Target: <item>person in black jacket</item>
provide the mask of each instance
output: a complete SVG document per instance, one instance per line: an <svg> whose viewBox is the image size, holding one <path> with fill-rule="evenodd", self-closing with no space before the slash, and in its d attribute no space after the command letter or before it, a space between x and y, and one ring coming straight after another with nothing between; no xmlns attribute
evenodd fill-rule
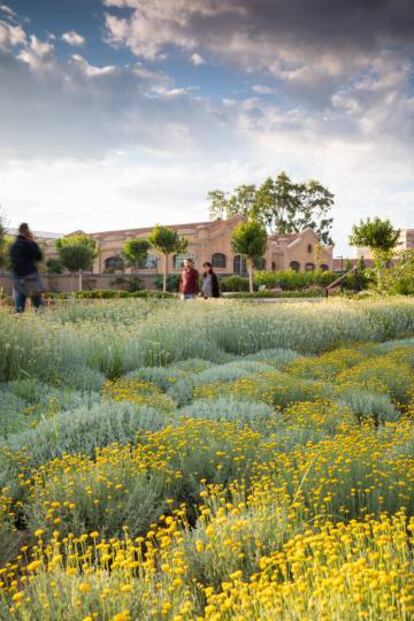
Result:
<svg viewBox="0 0 414 621"><path fill-rule="evenodd" d="M202 294L205 299L212 298L220 298L220 293L219 284L217 276L212 267L212 263L206 261L203 265L204 272L203 273Z"/></svg>
<svg viewBox="0 0 414 621"><path fill-rule="evenodd" d="M43 305L42 295L43 287L36 264L42 260L42 253L40 247L35 241L27 223L24 223L20 225L16 239L10 249L10 258L13 282L15 307L16 312L20 313L25 310L26 302L27 298L30 298L33 306L38 309Z"/></svg>

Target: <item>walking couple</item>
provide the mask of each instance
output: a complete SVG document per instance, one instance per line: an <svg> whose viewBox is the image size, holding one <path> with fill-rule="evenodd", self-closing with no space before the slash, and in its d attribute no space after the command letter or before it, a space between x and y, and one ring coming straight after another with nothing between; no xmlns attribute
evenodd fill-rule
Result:
<svg viewBox="0 0 414 621"><path fill-rule="evenodd" d="M183 268L180 279L180 286L179 290L183 300L190 300L195 298L200 291L199 282L199 272L195 269L193 261L190 259L185 259ZM205 262L203 265L203 278L201 288L201 293L204 299L215 298L220 297L220 292L218 279L216 274L214 271L210 262Z"/></svg>

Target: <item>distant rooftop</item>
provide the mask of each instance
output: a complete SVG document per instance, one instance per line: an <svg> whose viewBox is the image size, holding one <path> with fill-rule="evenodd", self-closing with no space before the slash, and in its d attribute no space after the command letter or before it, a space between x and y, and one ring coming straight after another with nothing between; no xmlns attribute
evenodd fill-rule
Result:
<svg viewBox="0 0 414 621"><path fill-rule="evenodd" d="M39 231L32 231L35 238L44 239L57 239L63 236L61 235L63 234L49 232ZM11 229L8 229L8 233L12 235L17 235L18 233L18 229L13 228L9 228Z"/></svg>

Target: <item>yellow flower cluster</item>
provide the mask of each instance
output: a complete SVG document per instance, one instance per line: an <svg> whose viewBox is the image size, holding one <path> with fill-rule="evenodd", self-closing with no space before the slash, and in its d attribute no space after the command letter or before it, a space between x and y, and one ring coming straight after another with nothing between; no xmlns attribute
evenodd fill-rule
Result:
<svg viewBox="0 0 414 621"><path fill-rule="evenodd" d="M175 406L174 402L159 389L155 384L137 379L133 378L121 378L117 380L104 382L103 393L106 397L116 401L129 401L141 405L145 405L161 411L171 412Z"/></svg>
<svg viewBox="0 0 414 621"><path fill-rule="evenodd" d="M0 543L18 540L19 550L0 550L6 560L0 569L0 620L91 621L231 621L277 620L294 621L408 621L414 618L414 403L413 377L414 347L402 346L380 355L377 343L343 348L317 356L297 358L281 371L255 372L234 381L195 385L193 399L202 399L197 414L210 407L209 399L228 396L233 399L218 401L215 407L237 407L238 402L264 402L272 408L260 407L256 416L218 420L180 417L180 408L154 383L131 377L104 382L104 398L141 404L163 411L161 430L141 432L126 445L119 441L83 454L65 454L39 466L30 466L30 447L15 451L3 445L0 456L10 470L12 484L0 492ZM368 414L362 423L345 398L353 389L373 393L397 413L393 423ZM169 386L175 381L173 374L166 375ZM25 537L20 537L17 528L25 528ZM158 377L153 368L146 377Z"/></svg>
<svg viewBox="0 0 414 621"><path fill-rule="evenodd" d="M230 619L300 621L318 619L333 621L352 621L356 619L368 619L386 621L413 619L414 610L414 564L412 552L414 524L414 519L407 520L405 514L401 512L392 517L384 515L378 520L370 518L360 522L353 520L348 524L326 522L317 534L309 529L291 539L278 551L268 556L263 556L258 563L259 571L245 580L240 570L230 574L220 593L208 591L204 617L211 621Z"/></svg>

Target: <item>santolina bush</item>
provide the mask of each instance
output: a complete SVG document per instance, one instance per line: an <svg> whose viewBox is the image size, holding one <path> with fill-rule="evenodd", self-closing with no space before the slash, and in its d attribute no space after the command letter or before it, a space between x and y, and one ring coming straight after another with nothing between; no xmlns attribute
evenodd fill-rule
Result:
<svg viewBox="0 0 414 621"><path fill-rule="evenodd" d="M168 621L270 619L292 621L312 619L407 621L414 616L414 591L412 550L414 526L414 388L414 303L398 301L342 302L266 307L223 302L182 304L172 300L69 302L36 316L15 317L0 313L0 415L3 435L0 441L0 618L15 621L134 621L138 619L164 619Z"/></svg>

